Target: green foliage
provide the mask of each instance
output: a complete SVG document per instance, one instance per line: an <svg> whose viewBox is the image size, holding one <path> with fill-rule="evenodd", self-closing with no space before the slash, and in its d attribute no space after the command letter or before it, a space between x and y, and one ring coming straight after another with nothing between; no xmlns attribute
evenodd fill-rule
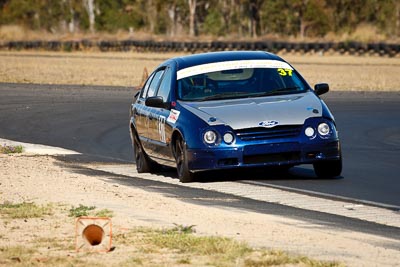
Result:
<svg viewBox="0 0 400 267"><path fill-rule="evenodd" d="M225 25L223 21L222 15L219 10L215 9L211 9L207 15L204 22L203 27L204 33L216 36L221 36L225 35Z"/></svg>
<svg viewBox="0 0 400 267"><path fill-rule="evenodd" d="M113 217L113 211L112 211L108 209L104 209L96 211L95 212L96 207L94 206L86 206L81 204L77 207L72 207L69 211L69 217L78 217L85 216L104 217Z"/></svg>
<svg viewBox="0 0 400 267"><path fill-rule="evenodd" d="M345 32L351 33L355 31L358 25L367 23L373 25L388 34L400 36L400 30L398 26L400 22L399 12L400 8L400 2L397 0L386 0L382 1L374 0L334 0L332 1L326 1L327 8L332 11L332 22L333 31L338 33Z"/></svg>
<svg viewBox="0 0 400 267"><path fill-rule="evenodd" d="M29 0L31 1L21 0L10 0L8 4L6 2L4 10L9 10L9 13L5 12L5 22L15 22L36 30L41 29L52 30L53 25L56 25L59 19L62 15L62 7L59 1L54 1L50 4L46 1L37 1Z"/></svg>
<svg viewBox="0 0 400 267"><path fill-rule="evenodd" d="M173 229L166 231L159 231L151 232L147 234L147 241L160 249L166 248L179 251L181 253L193 253L199 255L213 255L217 254L232 259L240 257L253 250L246 245L246 244L238 242L228 238L220 237L210 237L196 236L189 233L184 233Z"/></svg>
<svg viewBox="0 0 400 267"><path fill-rule="evenodd" d="M310 0L306 6L304 10L303 18L306 24L306 30L305 34L312 36L323 36L331 30L330 26L331 22L330 14L326 8L324 0Z"/></svg>
<svg viewBox="0 0 400 267"><path fill-rule="evenodd" d="M261 11L262 19L262 24L265 25L263 30L267 33L277 33L283 35L294 35L297 31L295 24L295 15L293 9L291 9L288 0L272 0L270 1L265 1Z"/></svg>
<svg viewBox="0 0 400 267"><path fill-rule="evenodd" d="M72 207L69 211L69 217L75 217L88 216L90 211L92 211L97 207L93 206L85 206L81 204L77 207Z"/></svg>
<svg viewBox="0 0 400 267"><path fill-rule="evenodd" d="M168 231L170 231L178 233L189 234L194 233L196 232L194 228L196 226L194 225L187 226L175 224L174 223L175 227Z"/></svg>
<svg viewBox="0 0 400 267"><path fill-rule="evenodd" d="M302 34L301 30L302 24L304 28L303 34L309 37L322 36L331 30L330 25L331 19L327 8L325 4L325 0L310 0L306 1L300 0L296 0L292 1L288 0L273 0L271 1L265 1L262 7L262 18L265 29L268 33L277 33L283 35L291 35L296 36Z"/></svg>
<svg viewBox="0 0 400 267"><path fill-rule="evenodd" d="M96 28L99 30L114 32L120 29L129 30L129 28L138 29L143 26L144 22L143 14L140 9L140 6L128 5L129 1L102 0L98 2L97 8L102 11L96 18Z"/></svg>
<svg viewBox="0 0 400 267"><path fill-rule="evenodd" d="M93 214L97 217L113 217L113 211L107 209L103 209L101 210L100 210L94 213L96 214Z"/></svg>
<svg viewBox="0 0 400 267"><path fill-rule="evenodd" d="M0 153L4 154L8 154L21 153L23 152L23 147L20 145L14 146L2 145L4 146L0 146Z"/></svg>
<svg viewBox="0 0 400 267"><path fill-rule="evenodd" d="M180 225L176 225L178 226L168 230L154 231L146 231L140 230L139 233L145 234L140 236L140 240L146 244L146 251L151 253L164 252L168 249L179 253L182 257L176 262L180 264L190 264L190 258L197 256L205 256L209 257L210 265L221 266L232 266L240 260L244 261L242 266L250 267L263 266L316 266L325 267L344 266L340 263L336 262L328 262L320 261L301 256L294 256L282 251L261 249L257 250L250 247L246 244L229 238L212 236L197 236L190 233L185 233L180 230L183 228L187 228Z"/></svg>
<svg viewBox="0 0 400 267"><path fill-rule="evenodd" d="M353 33L361 23L371 25L388 36L400 37L400 2L396 0L280 0L237 0L203 1L197 0L195 18L196 33L218 36L231 35L244 37L262 34L277 34L283 36L295 36L316 37L323 36L329 32L333 32L337 34ZM176 34L188 32L189 18L189 1L185 0L94 0L95 29L99 31L115 32L119 30L141 30L158 34ZM0 0L0 25L16 24L35 30L45 30L51 32L60 32L85 30L89 29L88 9L84 0L65 0L61 1L45 0Z"/></svg>

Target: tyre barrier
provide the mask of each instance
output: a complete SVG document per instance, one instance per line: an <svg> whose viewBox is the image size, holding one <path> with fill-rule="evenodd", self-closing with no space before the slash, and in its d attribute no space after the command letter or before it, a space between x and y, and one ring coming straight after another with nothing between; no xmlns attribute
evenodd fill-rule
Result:
<svg viewBox="0 0 400 267"><path fill-rule="evenodd" d="M228 42L222 41L200 42L157 41L147 40L133 40L111 41L106 40L98 41L93 41L86 39L81 40L65 41L13 41L0 43L0 50L35 50L58 51L72 51L99 50L103 52L115 51L130 52L128 51L141 52L185 52L194 53L212 51L239 50L263 50L275 53L281 52L288 53L298 53L302 54L313 53L334 53L356 55L367 55L386 56L393 57L400 56L400 44L375 43L347 42L294 42L272 41L262 41L250 42L238 41Z"/></svg>

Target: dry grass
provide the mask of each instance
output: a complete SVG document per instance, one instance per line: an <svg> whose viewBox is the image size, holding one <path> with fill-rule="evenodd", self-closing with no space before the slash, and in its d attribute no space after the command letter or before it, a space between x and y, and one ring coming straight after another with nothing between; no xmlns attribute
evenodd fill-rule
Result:
<svg viewBox="0 0 400 267"><path fill-rule="evenodd" d="M400 76L396 74L400 72L400 58L394 58L375 57L359 56L333 56L329 55L323 56L316 55L306 56L283 55L284 58L294 65L311 85L320 82L325 82L329 83L332 90L343 91L400 91Z"/></svg>
<svg viewBox="0 0 400 267"><path fill-rule="evenodd" d="M47 41L80 40L84 39L93 40L123 40L132 39L136 40L175 41L196 41L200 40L205 41L249 41L248 36L241 36L237 34L232 34L225 36L215 36L202 34L198 36L193 37L183 33L179 35L171 36L160 34L154 34L141 30L135 30L133 33L123 29L120 29L113 33L105 32L101 32L91 33L82 31L73 33L65 32L49 32L44 30L40 31L31 30L23 26L10 24L12 25L0 25L0 41L23 41L42 40ZM350 32L342 32L338 33L332 32L327 33L324 37L312 37L288 36L275 33L268 33L251 39L251 41L280 40L286 40L292 42L309 42L320 41L343 42L352 41L369 42L374 43L378 42L399 43L399 37L384 34L376 25L367 23L362 23Z"/></svg>
<svg viewBox="0 0 400 267"><path fill-rule="evenodd" d="M154 68L163 60L168 56L161 56L153 57L145 55L126 53L109 53L105 54L97 53L46 53L48 52L28 53L24 52L18 53L8 53L0 52L0 82L32 83L55 84L74 84L97 85L134 86L141 82L142 74L145 67L150 70Z"/></svg>
<svg viewBox="0 0 400 267"><path fill-rule="evenodd" d="M102 32L90 33L82 31L73 33L65 32L57 32L53 33L43 30L39 31L31 30L25 27L18 25L13 24L9 25L0 25L0 40L5 42L10 41L30 41L37 40L48 41L79 40L85 39L94 40L124 40L128 39L143 40L161 40L168 39L168 37L161 35L159 36L152 34L139 30L135 31L132 33L126 30L119 30L114 33ZM183 40L187 39L187 36L182 36L178 39Z"/></svg>
<svg viewBox="0 0 400 267"><path fill-rule="evenodd" d="M23 147L21 145L13 146L7 145L3 144L5 145L0 145L0 154L7 154L22 153L23 151Z"/></svg>
<svg viewBox="0 0 400 267"><path fill-rule="evenodd" d="M17 219L40 218L48 215L52 215L53 214L51 205L44 205L40 206L33 203L29 203L25 202L15 204L6 202L2 204L0 204L0 215L2 215L6 217L6 218Z"/></svg>
<svg viewBox="0 0 400 267"><path fill-rule="evenodd" d="M244 267L267 266L305 266L343 266L341 263L335 262L318 261L307 257L291 255L285 252L272 250L251 248L247 244L227 238L212 236L198 236L190 233L176 232L177 228L168 230L157 230L145 228L137 228L127 233L116 236L116 242L120 242L126 245L130 245L135 244L135 251L127 261L122 264L128 266L132 263L139 263L144 266L175 266L179 265L192 266L240 266ZM160 255L163 255L163 259L160 263Z"/></svg>
<svg viewBox="0 0 400 267"><path fill-rule="evenodd" d="M163 61L169 58L180 54L165 53L161 54L151 53L136 53L132 52L124 53L94 53L76 52L72 53L30 52L4 52L0 53L0 82L60 84L109 85L133 87L142 82L142 75L145 67L150 72ZM320 82L328 82L333 91L399 91L400 77L400 59L362 56L306 55L289 55L281 55L295 66L311 85Z"/></svg>
<svg viewBox="0 0 400 267"><path fill-rule="evenodd" d="M23 27L16 25L2 25L4 26L0 26L0 40L22 40L27 36L27 32Z"/></svg>
<svg viewBox="0 0 400 267"><path fill-rule="evenodd" d="M139 227L130 229L114 226L113 233L113 243L114 249L108 253L96 253L76 252L74 244L75 233L74 228L75 220L68 216L68 208L57 204L49 205L53 207L54 214L42 213L38 216L18 216L9 221L9 209L15 212L22 207L26 208L25 202L21 204L6 204L6 209L0 208L0 229L4 233L0 240L0 266L228 266L250 267L261 266L342 266L341 263L321 261L273 250L251 248L247 244L228 238L213 236L202 236L194 234L193 226L185 226L179 225L170 229L158 229ZM28 207L40 207L32 203Z"/></svg>

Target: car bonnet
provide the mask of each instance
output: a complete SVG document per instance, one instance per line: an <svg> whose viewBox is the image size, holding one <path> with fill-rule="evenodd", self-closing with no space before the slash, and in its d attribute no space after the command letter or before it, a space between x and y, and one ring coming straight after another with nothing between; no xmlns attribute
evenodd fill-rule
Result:
<svg viewBox="0 0 400 267"><path fill-rule="evenodd" d="M321 100L311 92L298 94L240 99L224 100L200 102L186 102L180 101L180 105L206 122L210 125L218 125L223 124L228 125L234 129L240 129L258 127L265 127L270 128L279 125L302 125L307 118L314 117L320 117L322 114L322 107Z"/></svg>

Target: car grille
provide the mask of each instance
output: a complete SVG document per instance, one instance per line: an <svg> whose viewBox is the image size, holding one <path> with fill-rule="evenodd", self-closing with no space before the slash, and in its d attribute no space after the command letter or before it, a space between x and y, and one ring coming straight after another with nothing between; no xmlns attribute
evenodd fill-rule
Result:
<svg viewBox="0 0 400 267"><path fill-rule="evenodd" d="M264 140L282 138L286 138L295 137L299 135L301 131L302 127L301 125L286 125L284 126L278 126L271 128L267 128L261 127L251 128L236 130L235 133L241 140L245 141L260 140Z"/></svg>

